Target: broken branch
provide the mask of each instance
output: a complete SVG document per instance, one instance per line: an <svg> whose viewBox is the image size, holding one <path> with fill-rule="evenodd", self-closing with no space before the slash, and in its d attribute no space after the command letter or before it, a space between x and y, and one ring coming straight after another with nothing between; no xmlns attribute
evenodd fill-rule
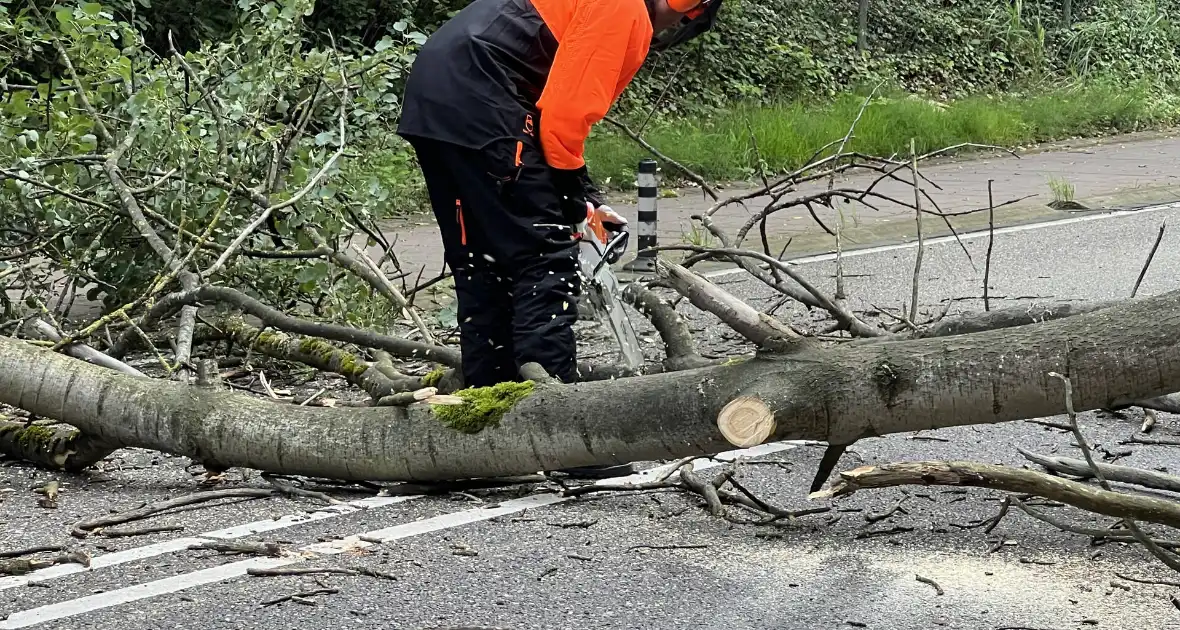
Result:
<svg viewBox="0 0 1180 630"><path fill-rule="evenodd" d="M880 488L910 485L970 486L1036 495L1108 516L1123 517L1180 527L1180 504L1156 498L1109 491L1042 473L1002 466L963 461L919 461L894 463L877 466L867 466L840 473L840 480L829 489L811 494L812 498L844 496L866 488Z"/></svg>

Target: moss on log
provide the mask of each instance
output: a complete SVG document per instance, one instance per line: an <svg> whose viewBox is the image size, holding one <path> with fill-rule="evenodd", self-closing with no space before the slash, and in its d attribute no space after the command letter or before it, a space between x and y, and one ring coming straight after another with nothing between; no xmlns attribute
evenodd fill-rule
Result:
<svg viewBox="0 0 1180 630"><path fill-rule="evenodd" d="M9 421L0 420L0 454L34 463L49 468L76 472L93 465L117 449L72 429L60 429Z"/></svg>
<svg viewBox="0 0 1180 630"><path fill-rule="evenodd" d="M516 405L534 392L535 384L532 380L522 382L504 382L491 387L471 388L459 391L454 394L464 400L466 404L458 405L431 405L434 414L442 424L464 433L476 434L488 427L497 426L504 415Z"/></svg>

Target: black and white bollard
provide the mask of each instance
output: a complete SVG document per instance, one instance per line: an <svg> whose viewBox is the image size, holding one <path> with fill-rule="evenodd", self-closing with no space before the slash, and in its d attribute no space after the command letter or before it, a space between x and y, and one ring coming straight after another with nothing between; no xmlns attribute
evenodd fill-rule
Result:
<svg viewBox="0 0 1180 630"><path fill-rule="evenodd" d="M623 270L650 272L655 271L656 251L641 251L657 245L657 220L658 208L657 162L651 159L644 159L639 164L637 176L638 193L637 246L639 252L634 260L624 265Z"/></svg>

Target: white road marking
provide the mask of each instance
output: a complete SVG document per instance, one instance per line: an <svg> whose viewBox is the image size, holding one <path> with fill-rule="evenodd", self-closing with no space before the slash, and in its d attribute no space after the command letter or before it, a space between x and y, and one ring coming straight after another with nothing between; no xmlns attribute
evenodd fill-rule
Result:
<svg viewBox="0 0 1180 630"><path fill-rule="evenodd" d="M391 497L372 497L326 507L315 512L285 515L279 518L263 520L183 538L157 543L93 557L90 567L74 564L57 565L18 576L0 577L0 591L106 567L114 566L184 550L190 545L215 539L227 540L333 518L362 510L384 507L417 498L422 495L407 495Z"/></svg>
<svg viewBox="0 0 1180 630"><path fill-rule="evenodd" d="M202 585L244 575L249 568L271 568L300 562L304 558L293 557L289 558L257 558L224 565L119 589L95 594L55 604L11 614L7 620L0 623L1 629L23 628L88 612L178 591L196 585Z"/></svg>
<svg viewBox="0 0 1180 630"><path fill-rule="evenodd" d="M389 542L487 520L499 516L565 502L573 498L551 494L532 496L503 502L497 506L452 513L350 536L337 540L300 547L296 554L280 558L258 558L229 563L215 567L178 575L13 613L0 623L0 630L13 630L184 590L246 575L249 569L275 567L299 563L313 558L313 554L332 555L375 545L361 538L374 539ZM779 442L719 454L701 463L697 469L702 470L718 466L738 458L755 457L791 449L811 442ZM633 483L648 480L666 471L668 464L622 478L603 480L595 483Z"/></svg>
<svg viewBox="0 0 1180 630"><path fill-rule="evenodd" d="M64 564L56 565L22 575L0 578L0 591L33 583L39 583L49 579L85 572L109 566L113 566L183 550L191 545L207 541L201 538L187 537L92 557L89 568L76 564Z"/></svg>
<svg viewBox="0 0 1180 630"><path fill-rule="evenodd" d="M1180 209L1180 201L1172 203L1150 206L1135 210L1117 210L1106 213L1088 215L1000 228L994 229L994 234L998 235L1050 228L1090 221L1112 219L1176 209ZM917 240L911 242L854 249L843 252L843 257L848 258L913 248L917 247ZM834 252L830 253L783 260L793 265L802 265L835 260L836 256ZM987 237L989 233L987 229L977 231L960 233L959 240L964 242ZM730 268L702 274L708 278L714 278L743 273L741 268ZM926 246L956 242L954 235L923 239Z"/></svg>

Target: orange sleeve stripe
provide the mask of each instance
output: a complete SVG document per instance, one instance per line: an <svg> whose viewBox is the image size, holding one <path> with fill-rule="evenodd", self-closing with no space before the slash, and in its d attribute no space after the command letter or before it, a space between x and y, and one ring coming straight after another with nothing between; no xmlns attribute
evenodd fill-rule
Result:
<svg viewBox="0 0 1180 630"><path fill-rule="evenodd" d="M540 112L540 140L547 162L555 168L573 170L584 165L584 145L592 126L605 116L614 102L633 78L646 57L652 34L652 27L643 0L534 0L534 5L560 43L544 89L537 105Z"/></svg>

